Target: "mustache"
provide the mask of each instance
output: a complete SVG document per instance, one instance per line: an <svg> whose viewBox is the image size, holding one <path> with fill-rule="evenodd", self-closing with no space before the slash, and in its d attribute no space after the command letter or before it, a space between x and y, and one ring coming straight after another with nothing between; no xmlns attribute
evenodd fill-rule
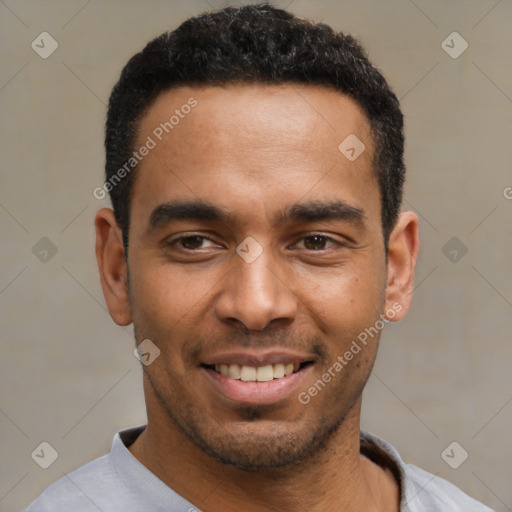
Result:
<svg viewBox="0 0 512 512"><path fill-rule="evenodd" d="M327 354L325 342L317 335L293 332L289 329L283 328L276 328L271 330L255 331L242 328L238 329L232 329L221 334L212 332L200 337L194 336L187 338L184 347L188 347L188 352L194 357L199 356L202 352L213 348L222 350L239 349L243 348L248 349L290 349L310 353L316 356L320 360L325 358Z"/></svg>

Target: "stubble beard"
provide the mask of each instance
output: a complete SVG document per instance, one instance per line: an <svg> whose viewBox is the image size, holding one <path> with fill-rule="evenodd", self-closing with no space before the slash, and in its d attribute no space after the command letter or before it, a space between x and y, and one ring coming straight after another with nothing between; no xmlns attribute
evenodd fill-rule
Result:
<svg viewBox="0 0 512 512"><path fill-rule="evenodd" d="M268 412L265 406L239 406L236 410L240 418L240 424L246 424L247 428L236 433L219 424L214 418L205 418L206 412L196 411L191 407L176 407L155 385L147 371L146 375L161 406L170 420L192 443L218 462L248 471L262 471L289 467L314 461L329 449L329 444L342 425L347 415L360 397L366 380L350 402L337 416L331 417L324 415L317 419L313 418L303 422L303 426L297 429L293 422L279 421L270 422L264 419ZM182 397L182 403L189 404L193 402Z"/></svg>
<svg viewBox="0 0 512 512"><path fill-rule="evenodd" d="M338 403L338 411L334 414L322 414L300 420L299 426L291 421L268 420L269 409L276 406L237 406L236 411L240 419L235 426L236 433L220 423L204 410L199 410L194 405L194 399L182 389L177 389L172 377L167 371L163 383L152 376L152 370L143 366L144 373L153 392L170 422L174 425L196 446L209 456L223 464L250 471L278 469L314 461L329 449L329 444L344 422L348 414L360 398L373 366L373 361L363 374L357 377L359 381L352 390L350 398L346 396L348 382L330 383L333 388L323 390L325 406L324 410L330 412ZM325 363L325 354L322 347L313 342L308 346L315 346L321 360ZM140 339L135 328L135 339ZM245 424L246 428L239 428L241 424Z"/></svg>

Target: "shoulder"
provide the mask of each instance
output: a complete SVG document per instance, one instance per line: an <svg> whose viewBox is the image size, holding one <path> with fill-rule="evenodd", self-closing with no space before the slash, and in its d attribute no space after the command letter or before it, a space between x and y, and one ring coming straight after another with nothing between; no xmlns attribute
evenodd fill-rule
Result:
<svg viewBox="0 0 512 512"><path fill-rule="evenodd" d="M378 464L392 471L401 486L401 512L494 512L490 508L470 497L453 484L414 465L405 463L395 448L385 441L374 435L367 432L361 431L361 452Z"/></svg>
<svg viewBox="0 0 512 512"><path fill-rule="evenodd" d="M47 488L24 512L96 512L100 510L104 512L132 512L132 510L141 509L140 497L136 490L141 471L138 464L129 453L125 445L125 441L129 445L140 433L144 427L136 427L115 434L110 453L94 460L69 473Z"/></svg>
<svg viewBox="0 0 512 512"><path fill-rule="evenodd" d="M418 467L411 464L403 464L406 495L405 512L435 511L435 510L451 512L494 512L490 508L472 498L466 494L460 489L451 483L444 479L425 471Z"/></svg>
<svg viewBox="0 0 512 512"><path fill-rule="evenodd" d="M95 501L101 493L101 489L110 484L115 477L108 461L108 454L88 463L58 480L46 489L24 512L66 512L71 510L77 512L87 512L92 511L96 512L102 507Z"/></svg>

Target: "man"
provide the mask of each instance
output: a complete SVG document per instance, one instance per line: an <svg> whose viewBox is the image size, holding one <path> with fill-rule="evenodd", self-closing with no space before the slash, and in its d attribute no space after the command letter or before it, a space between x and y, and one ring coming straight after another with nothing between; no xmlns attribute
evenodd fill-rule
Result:
<svg viewBox="0 0 512 512"><path fill-rule="evenodd" d="M129 61L111 95L106 126L106 183L95 193L110 192L114 210L102 209L96 215L96 251L104 296L113 321L122 326L133 323L143 370L148 425L115 434L111 454L89 463L53 485L29 507L28 511L209 511L340 511L351 512L490 511L444 480L404 463L392 446L360 429L361 396L376 357L380 332L387 323L403 319L411 302L414 268L419 247L417 217L411 212L399 213L404 178L402 117L396 97L354 39L265 4L204 14L155 39Z"/></svg>

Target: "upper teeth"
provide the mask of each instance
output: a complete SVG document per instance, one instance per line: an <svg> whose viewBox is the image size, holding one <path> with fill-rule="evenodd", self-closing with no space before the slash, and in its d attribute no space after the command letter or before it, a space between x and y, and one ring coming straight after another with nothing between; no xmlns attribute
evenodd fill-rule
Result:
<svg viewBox="0 0 512 512"><path fill-rule="evenodd" d="M215 371L231 378L248 382L249 381L256 381L261 382L270 381L276 378L281 378L289 375L293 373L295 368L293 363L286 364L280 364L261 366L259 367L243 366L236 364L215 364ZM298 365L296 365L298 370Z"/></svg>

